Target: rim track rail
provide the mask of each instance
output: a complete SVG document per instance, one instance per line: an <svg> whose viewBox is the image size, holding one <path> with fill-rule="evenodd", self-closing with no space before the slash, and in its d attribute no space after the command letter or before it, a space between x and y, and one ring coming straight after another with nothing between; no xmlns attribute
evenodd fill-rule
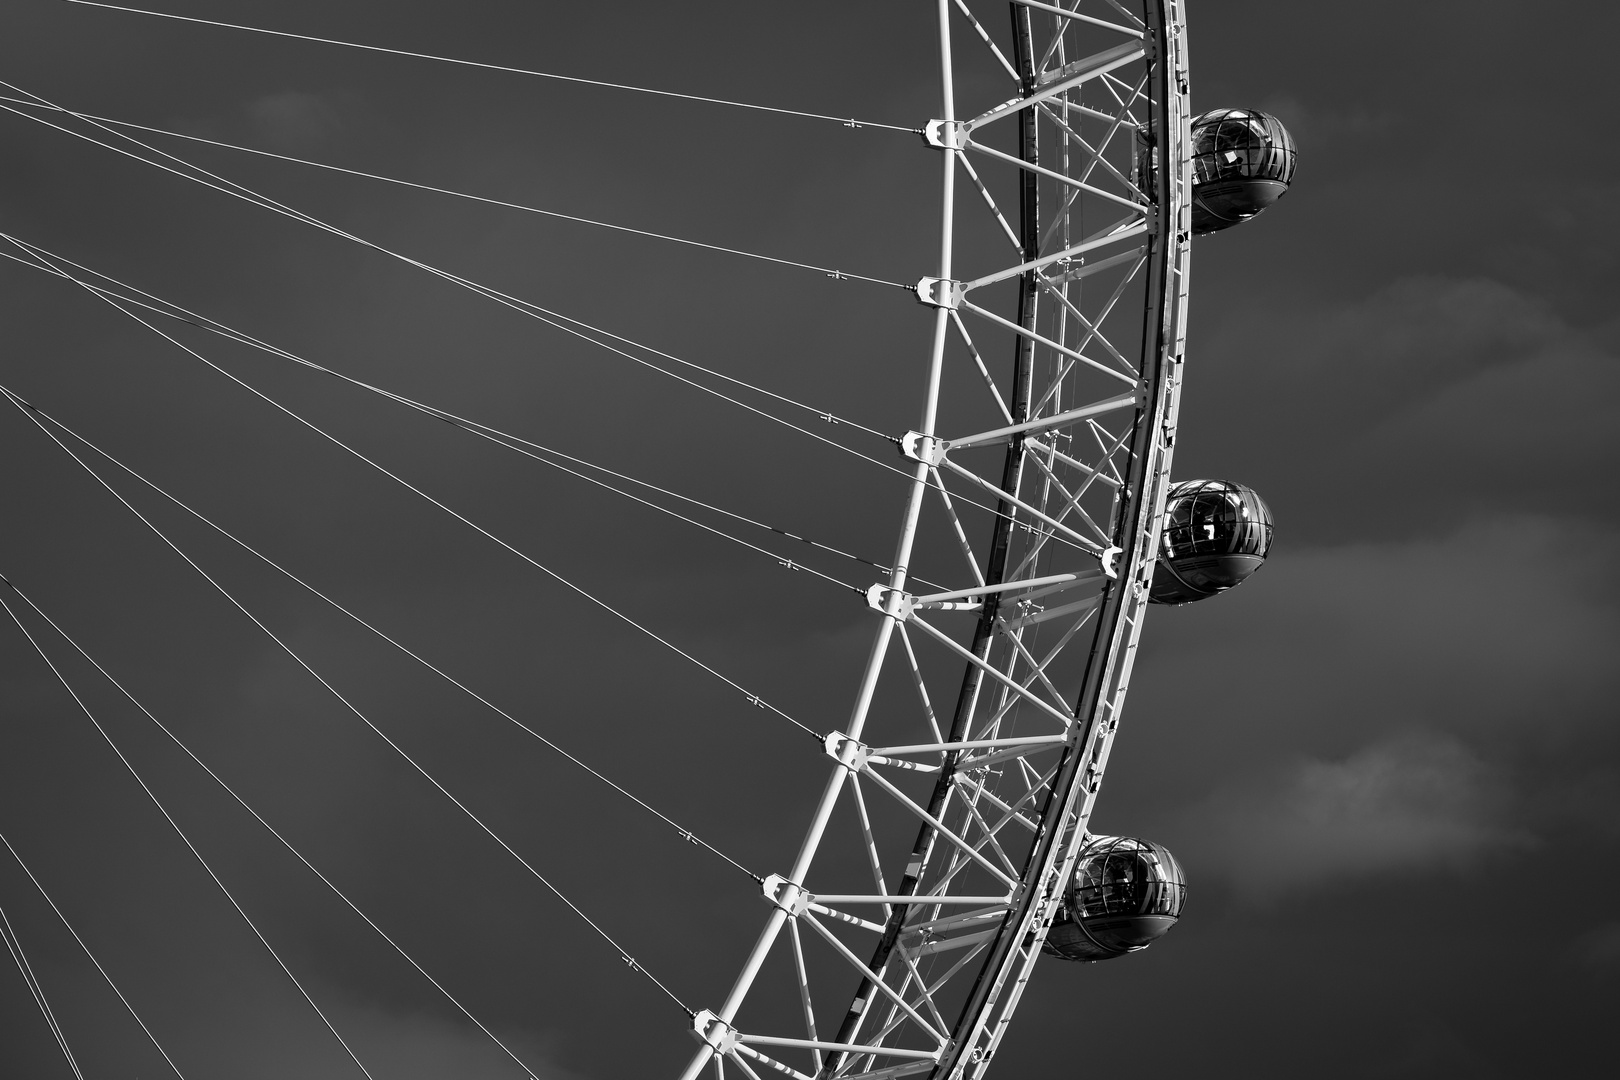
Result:
<svg viewBox="0 0 1620 1080"><path fill-rule="evenodd" d="M940 276L919 282L918 296L937 310L921 428L901 441L917 465L890 579L867 594L882 618L847 727L826 740L835 764L791 871L765 880L765 897L773 906L766 927L721 1009L697 1013L692 1027L702 1046L682 1076L693 1080L712 1062L717 1077L728 1063L747 1075L975 1080L987 1071L1023 992L1083 843L1117 728L1142 626L1168 486L1184 354L1190 239L1190 140L1184 17L1180 0L1146 0L1142 30L1110 24L1114 44L1069 63L1060 40L1072 25L1097 22L1065 7L1013 1L1019 95L970 121L955 119L950 0L938 0L943 112L924 132L944 156ZM904 591L930 475L939 476L952 447L1007 443L1001 478L1002 510L973 587L923 598ZM1058 369L1053 389L1070 373L1105 368L1082 351L1118 353L1067 297L1068 284L1134 259L1107 309L1140 271L1144 317L1130 426L1118 435L1049 390L1031 406L1034 356L1045 355ZM860 743L895 628L910 624L968 663L950 728L939 743L875 749ZM968 311L1013 332L1016 349L1008 428L952 441L935 434L945 343L954 326L978 359L959 312ZM973 151L1015 163L1021 171L1017 266L968 282L952 280L955 174ZM805 883L836 806L849 792L858 806L878 888L872 896L815 896ZM736 1019L784 926L791 928L809 1038L744 1031ZM801 920L832 945L862 977L835 1037L818 1037L797 929ZM862 792L892 795L922 825L896 888L884 888ZM1041 551L1073 515L1112 538L1093 572L1044 573ZM1152 149L1138 152L1152 167L1148 192L1097 190L1122 174L1102 157L1109 140L1145 121ZM1095 149L1070 128L1061 140L1062 174L1042 161L1037 115L1071 109L1114 124ZM963 299L973 289L1013 278L1018 285L1017 323L993 316ZM1131 214L1103 228L1068 237L1069 212L1083 194ZM1078 694L1065 701L1047 673L1070 640L1085 664ZM926 808L877 773L880 765L936 773ZM971 647L963 647L922 617L937 610L977 611ZM1019 159L977 143L977 129L1006 119L1019 128ZM880 934L865 966L827 929L840 923ZM1096 478L1113 487L1112 517L1099 527L1079 502ZM1038 656L1023 629L1060 617L1068 631ZM972 983L947 1021L933 993L952 978ZM1068 328L1054 338L1035 332L1040 293L1057 298L1046 317ZM995 793L982 776L1021 769L1026 790ZM1062 735L1035 736L1010 727L1028 719L1065 721ZM1029 31L1032 18L1061 27L1045 50ZM862 903L883 905L881 924L842 911ZM813 1075L770 1055L810 1051ZM918 964L943 956L950 967L930 985ZM1010 857L999 840L1021 829L1033 837ZM1097 101L1112 97L1111 113L1077 103L1082 84ZM1014 565L1008 554L1020 532L1036 535ZM1089 438L1104 452L1095 467L1078 461ZM1073 492L1050 466L1078 465ZM1056 185L1054 199L1037 200L1037 176ZM1041 201L1061 205L1043 230ZM1041 252L1061 220L1060 250ZM998 218L992 194L964 169ZM1001 643L1003 661L991 661L991 646Z"/></svg>

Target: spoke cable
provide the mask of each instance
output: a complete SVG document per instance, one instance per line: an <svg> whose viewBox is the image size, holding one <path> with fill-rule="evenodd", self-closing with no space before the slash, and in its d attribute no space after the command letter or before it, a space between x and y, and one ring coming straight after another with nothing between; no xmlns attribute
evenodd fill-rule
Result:
<svg viewBox="0 0 1620 1080"><path fill-rule="evenodd" d="M375 1080L350 1046L245 910L118 746L4 597L0 594L0 604L83 713L97 730L180 839L311 1007L348 1056L369 1080Z"/></svg>
<svg viewBox="0 0 1620 1080"><path fill-rule="evenodd" d="M486 1035L533 1080L539 1077L513 1051L357 905L256 810L119 681L11 580L0 578L32 611L48 625L217 784L352 911L358 916L465 1016Z"/></svg>
<svg viewBox="0 0 1620 1080"><path fill-rule="evenodd" d="M53 899L4 834L0 833L1 841L67 930L124 1006L177 1076L184 1080L184 1075L124 994ZM32 601L18 592L19 596L33 606ZM11 586L9 581L4 583ZM20 939L18 945L20 951Z"/></svg>
<svg viewBox="0 0 1620 1080"><path fill-rule="evenodd" d="M614 231L816 272L836 280L856 280L910 291L912 286L876 277L657 232L432 185L165 129L74 111L75 116L120 128L126 128L358 177L580 224L591 225ZM38 102L0 95L0 101L32 108L56 108Z"/></svg>
<svg viewBox="0 0 1620 1080"><path fill-rule="evenodd" d="M828 423L843 424L896 446L896 438L860 423L655 348L416 259L332 225L192 163L0 79L0 85L37 100L44 107L79 120L111 136L162 157L193 172L188 172L105 142L0 102L1 110L54 129L103 148L282 215L410 265L584 341L839 450L870 461L908 478L911 474L721 392L611 344L611 340L810 413Z"/></svg>
<svg viewBox="0 0 1620 1080"><path fill-rule="evenodd" d="M68 258L0 231L0 237L36 257L28 261L0 250L0 256L79 285L98 294L117 299L286 360L450 424L530 458L764 554L794 570L807 570L834 583L864 594L864 590L818 572L680 514L542 456L548 455L619 480L888 574L892 569L887 565L684 494L375 385L327 367L139 289ZM37 259L42 258L70 266L143 297L145 301L69 275ZM942 590L947 588L913 574L912 579Z"/></svg>
<svg viewBox="0 0 1620 1080"><path fill-rule="evenodd" d="M12 113L237 198L284 215L406 263L626 359L843 452L869 462L910 482L916 478L913 473L816 433L594 337L594 333L812 413L827 422L848 425L898 447L899 440L867 426L602 329L420 261L347 232L143 142L116 131L0 79L0 84L37 100L62 114L76 117L109 134L203 174L206 180L1 103L0 110ZM996 517L1013 517L970 496L960 496L957 501L979 508ZM1058 543L1092 555L1087 549L1060 537Z"/></svg>
<svg viewBox="0 0 1620 1080"><path fill-rule="evenodd" d="M29 419L39 427L44 420L155 493L273 569L361 627L506 720L599 781L672 827L685 840L703 847L758 883L763 879L723 851L686 828L438 666L160 486L42 409L21 399L8 388L0 384L0 394L21 405ZM185 750L191 752L113 677L13 583L7 582L46 622L127 697Z"/></svg>
<svg viewBox="0 0 1620 1080"><path fill-rule="evenodd" d="M801 722L618 609L483 527L389 469L283 405L114 300L85 286L87 291L293 420L466 525L584 599L685 659L744 695L750 703L770 711L820 741L822 737ZM78 282L64 271L63 276Z"/></svg>
<svg viewBox="0 0 1620 1080"><path fill-rule="evenodd" d="M393 739L388 735L331 683L311 666L304 658L256 616L214 577L205 570L179 547L148 518L88 466L79 455L49 431L45 429L45 434L71 457L123 506L127 509L184 562L186 563L261 631L309 675L323 686L333 697L380 738L408 764L504 850L510 855L550 892L589 926L614 949L631 969L642 973L690 1017L695 1013L661 981L632 957L619 943L562 892L555 885L503 839L464 803L447 789L413 757ZM25 406L7 391L4 396L21 410ZM58 677L78 702L78 697L58 672ZM100 729L99 725L91 715L91 720ZM81 702L81 709L90 715ZM0 605L4 605L4 599L0 596ZM47 664L52 663L45 657ZM151 796L156 804L156 797ZM32 634L28 638L33 641ZM53 663L51 669L56 670ZM222 882L219 886L224 889ZM143 789L145 784L141 781Z"/></svg>
<svg viewBox="0 0 1620 1080"><path fill-rule="evenodd" d="M613 89L808 119L832 121L849 128L875 128L920 135L920 129L881 122L859 120L826 114L638 86L577 76L571 76L487 62L475 61L239 24L125 6L91 0L64 0L72 4L310 42L416 59L427 59L460 66L529 76L608 89Z"/></svg>
<svg viewBox="0 0 1620 1080"><path fill-rule="evenodd" d="M21 940L2 907L0 907L0 935L24 979L29 990L77 1080L84 1080L84 1075L67 1041L64 1033L46 997L42 986L23 950ZM0 832L0 840L5 840L4 834Z"/></svg>
<svg viewBox="0 0 1620 1080"><path fill-rule="evenodd" d="M84 288L103 298L124 301L238 342L403 405L412 410L446 422L477 437L623 497L767 557L790 570L802 570L839 587L864 595L865 590L695 519L542 455L548 455L614 478L888 573L889 568L876 562L645 481L354 378L161 300L190 318L116 293L43 264L24 262ZM71 262L0 231L0 237L37 257ZM108 278L126 289L124 283Z"/></svg>
<svg viewBox="0 0 1620 1080"><path fill-rule="evenodd" d="M208 181L0 103L0 108L126 156L271 210L375 250L464 287L565 332L825 444L868 461L911 481L912 474L694 381L590 335L598 334L814 413L826 420L841 422L896 445L898 440L871 428L704 367L421 262L337 228L165 152L2 80L0 84L35 99L53 110L80 119L105 132L209 177ZM1007 515L968 496L960 500L999 517ZM1064 546L1078 546L1060 538Z"/></svg>

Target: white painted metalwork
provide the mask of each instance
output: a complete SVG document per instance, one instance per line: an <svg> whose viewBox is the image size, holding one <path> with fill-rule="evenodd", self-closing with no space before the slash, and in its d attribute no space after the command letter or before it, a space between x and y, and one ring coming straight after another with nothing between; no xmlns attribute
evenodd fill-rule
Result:
<svg viewBox="0 0 1620 1080"><path fill-rule="evenodd" d="M833 766L795 859L763 883L771 913L727 998L692 1021L700 1045L682 1080L728 1063L750 1076L758 1067L803 1078L922 1076L953 1080L983 1076L1010 1021L1081 847L1120 717L1146 603L1170 468L1185 331L1191 186L1185 33L1179 0L1085 0L1013 0L1010 54L964 0L935 0L943 99L923 138L943 159L939 267L915 286L918 299L935 310L920 424L898 440L913 469L891 574L865 594L879 622L849 718L824 744ZM972 104L958 120L952 28L959 17L983 44L959 60L1013 76L1013 97ZM913 561L955 549L967 557L954 582L921 596L905 588ZM1000 235L1016 247L1008 265L973 265L956 275L956 239L987 235L963 253L995 250ZM982 391L976 400L942 401L948 368L959 363ZM967 175L987 213L955 207L957 171ZM976 520L962 504L965 492L994 500L998 512ZM1013 353L1011 382L996 374L992 339ZM956 425L978 434L942 438L937 423L945 407ZM792 974L793 987L777 987L764 977L768 963Z"/></svg>
<svg viewBox="0 0 1620 1080"><path fill-rule="evenodd" d="M933 318L920 422L897 437L909 485L891 571L863 594L879 620L849 716L822 743L832 766L795 858L760 882L766 924L721 1006L692 1014L699 1049L683 1076L778 1073L810 1080L920 1076L954 1080L984 1076L1010 1021L1083 842L1122 710L1153 567L1174 439L1186 314L1190 172L1186 55L1179 0L1101 0L1012 0L1013 46L1005 50L966 0L935 0L942 107L920 132L942 161L940 257L913 290ZM197 169L198 176L92 138L87 140L360 243L673 377L694 365L377 246ZM959 62L1011 77L1010 98L996 92L957 113L952 29L961 17L978 41ZM731 680L558 576L557 580L741 691ZM37 263L139 319L102 286L86 284L33 248ZM695 245L843 277L846 273L699 242ZM26 107L76 118L114 138L105 124L35 98ZM912 569L921 561L943 584L913 592ZM979 198L959 211L954 194L959 170ZM757 109L756 105L658 92L665 96ZM444 420L461 418L385 393ZM642 93L647 88L570 79ZM996 354L1012 354L1010 379ZM810 407L750 386L791 407Z"/></svg>

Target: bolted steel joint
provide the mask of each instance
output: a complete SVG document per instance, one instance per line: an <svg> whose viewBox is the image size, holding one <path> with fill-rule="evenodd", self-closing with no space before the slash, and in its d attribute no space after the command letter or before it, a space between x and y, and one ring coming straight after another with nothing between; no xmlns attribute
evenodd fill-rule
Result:
<svg viewBox="0 0 1620 1080"><path fill-rule="evenodd" d="M867 605L878 613L903 621L909 618L915 608L916 600L911 594L893 589L881 584L877 584L870 587L865 593Z"/></svg>
<svg viewBox="0 0 1620 1080"><path fill-rule="evenodd" d="M852 772L859 772L867 766L871 750L866 745L839 732L834 732L825 737L824 744L826 753Z"/></svg>
<svg viewBox="0 0 1620 1080"><path fill-rule="evenodd" d="M929 146L941 149L962 149L968 141L968 134L963 123L959 121L931 120L926 123L922 130L922 137Z"/></svg>
<svg viewBox="0 0 1620 1080"><path fill-rule="evenodd" d="M777 874L771 874L762 881L762 892L765 899L792 917L797 918L805 912L814 901L814 896L801 886Z"/></svg>
<svg viewBox="0 0 1620 1080"><path fill-rule="evenodd" d="M943 460L950 443L935 436L925 435L915 431L908 431L899 441L899 447L902 455L912 460L935 466Z"/></svg>
<svg viewBox="0 0 1620 1080"><path fill-rule="evenodd" d="M960 281L931 277L922 277L913 288L922 303L929 306L953 309L959 308L964 295L964 290Z"/></svg>
<svg viewBox="0 0 1620 1080"><path fill-rule="evenodd" d="M711 1047L717 1054L724 1055L734 1052L737 1045L737 1035L734 1028L711 1011L705 1009L697 1013L692 1020L692 1029L695 1038Z"/></svg>
<svg viewBox="0 0 1620 1080"><path fill-rule="evenodd" d="M1119 576L1118 567L1118 558L1123 552L1123 548L1112 546L1103 551L1100 557L1102 570L1107 577L1117 580Z"/></svg>

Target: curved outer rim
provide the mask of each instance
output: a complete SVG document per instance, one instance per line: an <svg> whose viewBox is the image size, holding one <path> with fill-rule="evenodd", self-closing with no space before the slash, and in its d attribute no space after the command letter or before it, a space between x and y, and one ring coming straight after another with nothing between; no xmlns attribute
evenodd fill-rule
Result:
<svg viewBox="0 0 1620 1080"><path fill-rule="evenodd" d="M1018 512L1006 499L1000 499L983 577L986 585L1004 582ZM1039 258L1041 218L1037 173L1025 171L1020 178L1020 230L1023 262ZM1016 339L1014 373L1010 396L1011 418L1015 424L1029 419L1035 344L1030 338ZM1014 4L1015 62L1023 82L1020 94L1026 97L1037 90L1033 65L1030 10ZM965 737L984 683L983 669L967 666L947 737L954 741ZM914 894L938 836L932 825L922 825L912 850L912 861L895 892ZM884 971L911 907L897 903L888 919L886 932L867 965L873 971ZM1018 323L1026 330L1035 330L1040 293L1037 272L1031 269L1019 280ZM1027 456L1022 434L1011 436L1002 469L1001 488L1009 492L1019 492ZM852 1042L871 1001L872 979L864 978L838 1032L837 1041ZM969 650L982 661L988 658L995 638L996 611L988 605L978 620ZM1021 115L1018 156L1030 164L1040 166L1038 130L1033 111ZM953 754L942 764L928 809L931 815L940 816L953 786L952 771L961 754ZM822 1075L830 1075L840 1058L834 1054Z"/></svg>
<svg viewBox="0 0 1620 1080"><path fill-rule="evenodd" d="M1134 418L1131 451L1115 532L1117 578L1103 590L1070 740L1062 754L1014 902L993 940L949 1039L927 1074L933 1080L966 1080L984 1075L1024 990L1081 847L1117 726L1140 633L1164 511L1176 421L1185 337L1191 208L1191 169L1185 33L1180 0L1144 0L1152 118L1161 149L1154 213L1148 220L1146 266L1148 272L1139 405ZM928 467L919 463L907 502L888 588L882 592L881 622L842 745L853 748L859 741L891 630L897 623ZM777 903L723 1006L693 1017L693 1031L702 1045L681 1076L693 1080L733 1037L733 1020L789 914ZM790 883L803 881L849 770L847 763L833 769L791 871L774 879ZM944 154L939 281L951 279L956 149ZM922 434L932 436L937 412L948 311L937 305ZM945 124L955 123L950 31L951 0L937 0ZM861 1076L919 1074L910 1064Z"/></svg>
<svg viewBox="0 0 1620 1080"><path fill-rule="evenodd" d="M1147 0L1144 5L1152 42L1153 122L1161 149L1156 198L1159 211L1150 243L1143 374L1145 401L1135 420L1128 488L1140 494L1132 513L1121 515L1115 545L1123 550L1119 579L1107 588L1076 712L1078 738L1068 749L1042 817L1042 831L1027 862L1020 901L1004 922L958 1022L954 1042L929 1076L937 1080L978 1078L986 1072L1029 978L1081 848L1117 727L1141 631L1169 484L1184 355L1190 247L1191 170L1185 21L1180 0Z"/></svg>

